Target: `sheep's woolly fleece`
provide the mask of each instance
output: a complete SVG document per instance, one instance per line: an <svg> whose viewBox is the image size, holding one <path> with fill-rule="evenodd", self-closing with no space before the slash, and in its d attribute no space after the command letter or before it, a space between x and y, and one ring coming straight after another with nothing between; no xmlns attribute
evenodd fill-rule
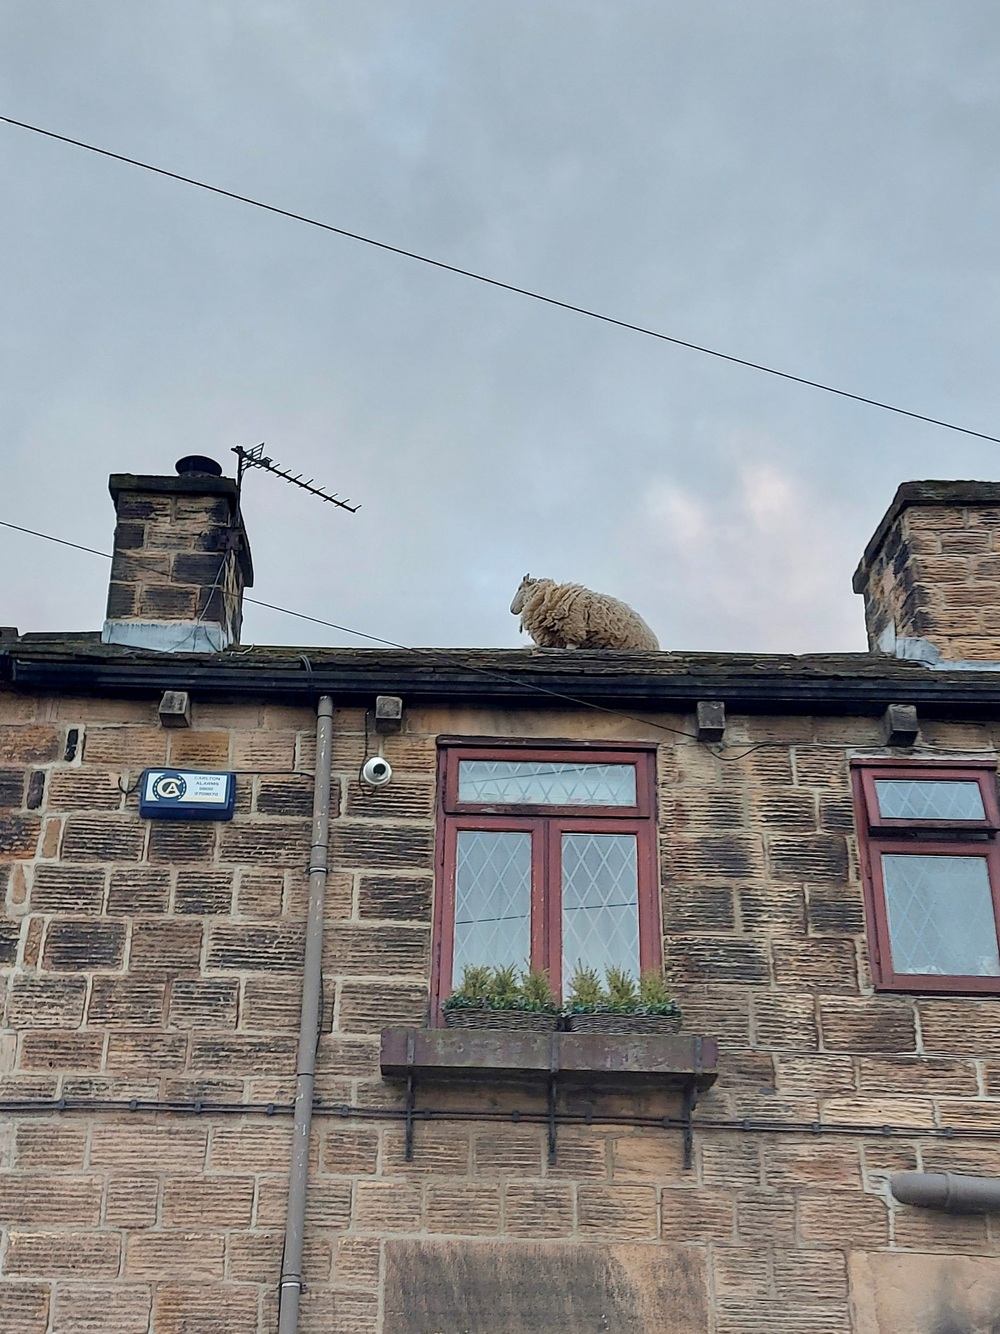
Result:
<svg viewBox="0 0 1000 1334"><path fill-rule="evenodd" d="M535 579L526 574L510 606L511 613L521 615L521 629L528 632L538 647L628 650L659 650L658 641L650 628L635 611L619 600L574 584L556 584L552 579Z"/></svg>

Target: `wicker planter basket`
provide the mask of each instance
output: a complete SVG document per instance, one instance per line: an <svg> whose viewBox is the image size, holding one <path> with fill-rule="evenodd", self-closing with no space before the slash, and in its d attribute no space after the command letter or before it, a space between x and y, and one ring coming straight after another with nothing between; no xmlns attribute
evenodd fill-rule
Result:
<svg viewBox="0 0 1000 1334"><path fill-rule="evenodd" d="M553 1032L559 1025L561 1017L557 1014L523 1010L501 1010L472 1007L444 1009L445 1026L450 1028L508 1030L543 1032Z"/></svg>
<svg viewBox="0 0 1000 1334"><path fill-rule="evenodd" d="M611 1034L668 1034L678 1032L681 1026L681 1015L676 1015L597 1012L571 1014L567 1016L567 1027L573 1032L589 1032Z"/></svg>

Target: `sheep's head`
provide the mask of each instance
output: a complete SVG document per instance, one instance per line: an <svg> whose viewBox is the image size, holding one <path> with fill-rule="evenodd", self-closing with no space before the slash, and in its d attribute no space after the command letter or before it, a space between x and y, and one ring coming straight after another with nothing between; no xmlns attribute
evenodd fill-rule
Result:
<svg viewBox="0 0 1000 1334"><path fill-rule="evenodd" d="M517 590L510 606L510 612L515 615L521 613L532 589L539 581L526 574L523 578Z"/></svg>

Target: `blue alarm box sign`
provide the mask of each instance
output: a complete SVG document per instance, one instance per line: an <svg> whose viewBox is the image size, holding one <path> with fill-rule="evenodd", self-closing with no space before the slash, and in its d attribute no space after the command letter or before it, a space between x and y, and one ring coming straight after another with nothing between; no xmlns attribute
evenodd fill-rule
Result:
<svg viewBox="0 0 1000 1334"><path fill-rule="evenodd" d="M142 818L157 819L211 820L227 821L232 818L235 804L236 776L233 772L213 772L167 769L148 769L143 773L140 788L140 814Z"/></svg>

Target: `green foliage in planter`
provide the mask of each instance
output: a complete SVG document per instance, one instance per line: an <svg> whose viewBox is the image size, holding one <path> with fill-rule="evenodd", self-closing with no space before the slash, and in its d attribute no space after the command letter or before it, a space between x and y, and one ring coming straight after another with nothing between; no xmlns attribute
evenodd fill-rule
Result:
<svg viewBox="0 0 1000 1334"><path fill-rule="evenodd" d="M617 967L611 967L606 970L607 997L608 1005L611 1010L623 1013L634 1012L638 1004L638 993L635 981L629 973Z"/></svg>
<svg viewBox="0 0 1000 1334"><path fill-rule="evenodd" d="M529 969L521 974L519 994L523 1003L522 1008L546 1012L555 1013L559 1011L559 1002L551 987L547 971Z"/></svg>
<svg viewBox="0 0 1000 1334"><path fill-rule="evenodd" d="M497 968L466 965L460 984L443 1003L443 1009L473 1008L494 1010L527 1011L556 1014L560 1011L558 1001L552 991L547 973L530 969L520 973L515 965Z"/></svg>
<svg viewBox="0 0 1000 1334"><path fill-rule="evenodd" d="M568 1011L577 1013L595 1009L605 1001L605 994L601 979L596 969L583 967L580 963L567 984L566 1007Z"/></svg>
<svg viewBox="0 0 1000 1334"><path fill-rule="evenodd" d="M640 976L638 1003L646 1013L675 1013L678 1008L664 977L659 971L649 970Z"/></svg>
<svg viewBox="0 0 1000 1334"><path fill-rule="evenodd" d="M634 978L624 970L613 967L607 970L603 985L596 970L578 966L568 985L564 1014L594 1013L679 1016L680 1011L661 973L653 969L642 974L637 988Z"/></svg>
<svg viewBox="0 0 1000 1334"><path fill-rule="evenodd" d="M489 994L494 1008L520 1008L517 1004L519 996L519 974L516 965L510 965L505 967L492 969L492 984Z"/></svg>
<svg viewBox="0 0 1000 1334"><path fill-rule="evenodd" d="M487 998L490 994L492 983L492 970L487 966L465 965L460 985L454 989L447 1003L451 1003L453 1007L485 1004Z"/></svg>

